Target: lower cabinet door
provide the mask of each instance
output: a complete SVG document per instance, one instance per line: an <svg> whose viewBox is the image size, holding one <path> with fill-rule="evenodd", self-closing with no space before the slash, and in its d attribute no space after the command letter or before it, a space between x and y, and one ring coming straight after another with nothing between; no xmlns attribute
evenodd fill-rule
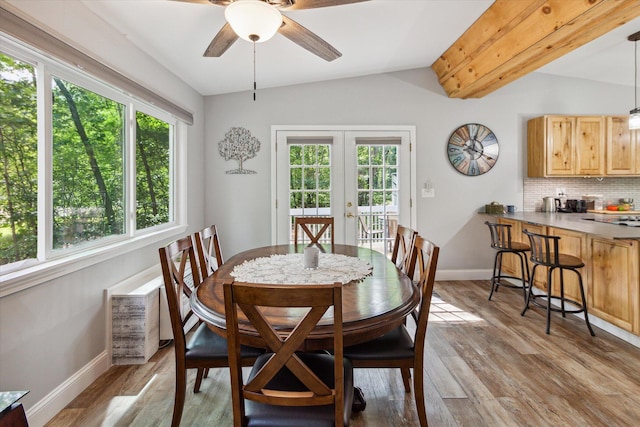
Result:
<svg viewBox="0 0 640 427"><path fill-rule="evenodd" d="M636 333L640 333L640 281L639 274L640 252L638 248L640 242L633 240L615 240L596 237L589 237L589 244L592 257L589 267L588 306L589 312L623 329Z"/></svg>

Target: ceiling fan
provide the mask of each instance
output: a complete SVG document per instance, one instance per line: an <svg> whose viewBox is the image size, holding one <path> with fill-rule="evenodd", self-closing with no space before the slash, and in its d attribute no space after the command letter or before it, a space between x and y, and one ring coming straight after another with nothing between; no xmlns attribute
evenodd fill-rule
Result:
<svg viewBox="0 0 640 427"><path fill-rule="evenodd" d="M205 51L203 57L220 57L240 37L229 22L231 9L239 9L247 3L253 3L259 6L263 3L270 9L277 15L281 15L281 24L277 24L276 31L305 49L327 61L333 61L342 55L339 51L317 35L287 16L282 14L278 11L286 11L327 7L360 2L369 0L174 0L183 2L218 5L226 7L225 14L227 21L213 39ZM254 42L266 41L270 36L260 39L256 34L249 34L241 37Z"/></svg>

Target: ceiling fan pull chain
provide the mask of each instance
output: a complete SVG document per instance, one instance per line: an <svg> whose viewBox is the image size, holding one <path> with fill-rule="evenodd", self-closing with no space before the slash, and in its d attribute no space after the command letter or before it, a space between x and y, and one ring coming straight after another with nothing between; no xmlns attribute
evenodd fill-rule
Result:
<svg viewBox="0 0 640 427"><path fill-rule="evenodd" d="M254 39L253 44L253 99L255 102L256 98L256 86L257 88L256 81L256 43Z"/></svg>

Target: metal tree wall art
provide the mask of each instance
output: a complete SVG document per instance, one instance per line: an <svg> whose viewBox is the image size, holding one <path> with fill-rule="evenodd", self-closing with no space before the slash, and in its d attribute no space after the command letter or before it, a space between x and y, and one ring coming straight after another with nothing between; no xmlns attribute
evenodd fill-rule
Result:
<svg viewBox="0 0 640 427"><path fill-rule="evenodd" d="M219 154L227 161L231 159L238 161L239 167L236 169L226 171L227 174L256 174L256 171L245 169L243 167L244 161L255 157L260 149L260 142L257 138L252 136L250 131L241 127L232 127L225 135L225 139L219 142Z"/></svg>

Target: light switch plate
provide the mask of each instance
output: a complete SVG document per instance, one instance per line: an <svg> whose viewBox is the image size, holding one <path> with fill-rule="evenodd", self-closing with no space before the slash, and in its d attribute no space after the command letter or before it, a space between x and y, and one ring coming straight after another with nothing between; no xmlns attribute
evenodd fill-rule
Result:
<svg viewBox="0 0 640 427"><path fill-rule="evenodd" d="M422 188L422 197L425 198L434 198L435 196L435 191L433 187L429 188Z"/></svg>

